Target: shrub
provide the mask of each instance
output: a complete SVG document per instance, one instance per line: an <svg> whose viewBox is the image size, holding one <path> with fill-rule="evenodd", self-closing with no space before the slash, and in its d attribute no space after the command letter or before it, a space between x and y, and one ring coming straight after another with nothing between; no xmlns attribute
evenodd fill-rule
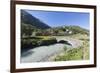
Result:
<svg viewBox="0 0 100 73"><path fill-rule="evenodd" d="M21 42L21 47L22 49L31 48L32 46L32 42L33 41L29 40L22 39Z"/></svg>
<svg viewBox="0 0 100 73"><path fill-rule="evenodd" d="M47 38L49 39L45 38L47 39L40 39L42 40L38 43L41 45L49 45L57 43L57 40L54 38Z"/></svg>
<svg viewBox="0 0 100 73"><path fill-rule="evenodd" d="M21 48L23 49L32 48L40 46L44 46L53 44L57 43L57 42L56 38L44 37L32 37L30 38L22 38L21 41Z"/></svg>

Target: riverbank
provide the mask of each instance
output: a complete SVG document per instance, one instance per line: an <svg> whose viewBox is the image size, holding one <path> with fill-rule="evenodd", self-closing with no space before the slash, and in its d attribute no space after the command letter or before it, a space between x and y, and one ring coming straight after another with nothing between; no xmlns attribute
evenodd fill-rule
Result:
<svg viewBox="0 0 100 73"><path fill-rule="evenodd" d="M59 43L51 45L46 46L42 46L31 49L23 53L21 57L21 62L26 62L24 63L29 62L29 63L32 62L42 62L53 61L51 60L50 59L50 58L58 55L64 52L64 50L65 52L64 47L68 47L66 48L69 49L69 50L80 46L82 44L82 40L71 38L73 37L65 36L54 36L52 37L56 37L57 41L63 40L67 41L66 40L71 44L73 45L59 44L61 43Z"/></svg>
<svg viewBox="0 0 100 73"><path fill-rule="evenodd" d="M83 35L77 34L78 35L70 36L71 38L68 39L72 39L74 36L74 41L75 39L82 42L81 43L81 44L75 47L74 48L74 45L72 49L67 49L67 47L64 48L65 50L58 54L54 54L56 55L50 57L48 60L53 61L63 61L76 60L88 60L89 58L89 37L87 35ZM77 42L76 44L78 44Z"/></svg>

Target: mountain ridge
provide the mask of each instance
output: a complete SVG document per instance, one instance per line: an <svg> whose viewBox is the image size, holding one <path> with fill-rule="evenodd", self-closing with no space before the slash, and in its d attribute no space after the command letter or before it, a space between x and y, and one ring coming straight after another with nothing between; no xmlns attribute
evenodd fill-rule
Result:
<svg viewBox="0 0 100 73"><path fill-rule="evenodd" d="M50 26L45 23L41 21L37 18L33 16L29 13L24 10L21 10L21 23L29 24L37 28L41 29L45 29L52 28Z"/></svg>

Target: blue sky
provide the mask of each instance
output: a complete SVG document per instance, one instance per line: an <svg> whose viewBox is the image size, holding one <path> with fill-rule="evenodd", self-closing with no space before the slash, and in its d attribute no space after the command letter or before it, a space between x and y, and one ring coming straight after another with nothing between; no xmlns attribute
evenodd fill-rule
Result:
<svg viewBox="0 0 100 73"><path fill-rule="evenodd" d="M75 12L63 12L49 11L45 11L31 10L24 10L26 11L32 15L33 16L34 16L42 21L52 27L63 26L73 25L77 25L84 28L89 29L89 21L90 17L89 19L89 13Z"/></svg>

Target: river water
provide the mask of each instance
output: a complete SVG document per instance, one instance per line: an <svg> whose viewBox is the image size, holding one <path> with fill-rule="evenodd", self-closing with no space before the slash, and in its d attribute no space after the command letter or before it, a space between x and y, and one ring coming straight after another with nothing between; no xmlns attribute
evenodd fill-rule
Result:
<svg viewBox="0 0 100 73"><path fill-rule="evenodd" d="M70 38L61 38L57 38L58 42L60 40L58 39L63 40L65 40L69 42L71 45L56 43L58 44L55 44L47 46L42 46L34 48L31 49L25 52L22 52L21 57L21 62L24 63L37 62L43 62L48 61L48 58L53 56L54 55L61 53L63 50L64 52L64 47L67 47L68 49L73 48L80 46L81 43L83 43L78 40Z"/></svg>
<svg viewBox="0 0 100 73"><path fill-rule="evenodd" d="M65 50L63 49L64 47L71 48L71 46L64 44L53 44L55 45L43 46L38 47L28 50L27 52L23 52L21 58L21 62L30 62L28 63L33 62L41 62L48 61L48 58L51 56L61 52Z"/></svg>

